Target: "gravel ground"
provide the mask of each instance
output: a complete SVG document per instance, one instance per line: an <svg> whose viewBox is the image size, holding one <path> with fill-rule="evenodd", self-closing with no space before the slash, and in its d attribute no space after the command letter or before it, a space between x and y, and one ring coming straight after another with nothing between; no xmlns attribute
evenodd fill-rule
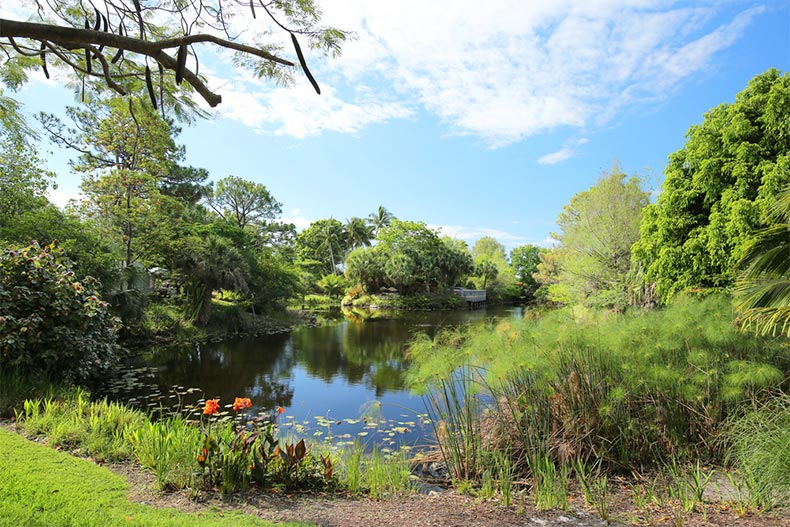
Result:
<svg viewBox="0 0 790 527"><path fill-rule="evenodd" d="M239 510L271 521L300 521L313 523L323 527L599 527L608 525L574 500L570 511L540 511L527 499L518 499L516 504L508 507L447 491L380 500L347 497L340 495L302 494L283 494L254 490L225 497L216 492L203 492L195 501L186 491L158 492L152 475L132 465L114 465L109 468L131 480L131 499L159 507L171 507L196 512L210 508ZM704 514L700 512L677 514L671 509L634 510L628 486L614 482L609 500L611 526L642 525L698 527L790 527L790 511L761 514L750 513L739 515L723 503L708 503Z"/></svg>

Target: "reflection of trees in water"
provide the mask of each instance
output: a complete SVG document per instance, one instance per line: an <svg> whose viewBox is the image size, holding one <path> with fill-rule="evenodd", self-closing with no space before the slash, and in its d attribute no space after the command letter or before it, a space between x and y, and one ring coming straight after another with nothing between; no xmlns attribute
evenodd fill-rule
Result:
<svg viewBox="0 0 790 527"><path fill-rule="evenodd" d="M294 392L291 373L294 363L292 353L285 353L288 346L288 335L275 335L264 339L252 339L174 348L157 351L150 362L159 369L159 384L164 387L175 385L200 388L207 397L219 396L224 404L231 403L236 396L249 396L257 408L271 409L279 405L290 406Z"/></svg>
<svg viewBox="0 0 790 527"><path fill-rule="evenodd" d="M407 369L403 356L403 350L410 337L408 326L397 320L387 320L374 322L346 323L333 326L316 328L306 331L301 331L293 335L296 360L303 365L310 374L328 382L340 375L350 384L362 384L375 391L377 397L388 391L398 391L403 389L402 373Z"/></svg>

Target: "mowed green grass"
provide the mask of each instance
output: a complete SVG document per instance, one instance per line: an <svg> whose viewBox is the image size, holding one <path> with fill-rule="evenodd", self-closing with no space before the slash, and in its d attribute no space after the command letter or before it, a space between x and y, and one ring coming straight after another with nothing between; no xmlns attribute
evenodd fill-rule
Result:
<svg viewBox="0 0 790 527"><path fill-rule="evenodd" d="M222 527L242 526L246 527L303 526L307 524L272 524L247 515L230 512L209 511L189 514L172 509L159 509L131 502L127 498L128 484L123 478L100 466L31 442L19 435L0 429L0 526L27 527L113 527L117 526L140 527Z"/></svg>

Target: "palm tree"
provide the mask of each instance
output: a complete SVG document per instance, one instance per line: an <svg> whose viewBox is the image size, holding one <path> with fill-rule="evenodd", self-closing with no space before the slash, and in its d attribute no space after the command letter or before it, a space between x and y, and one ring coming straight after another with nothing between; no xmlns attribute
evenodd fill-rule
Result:
<svg viewBox="0 0 790 527"><path fill-rule="evenodd" d="M777 201L773 204L772 212L777 221L774 225L760 231L752 242L747 247L742 263L743 272L735 284L736 307L740 314L738 320L743 327L752 329L760 335L782 333L790 335L790 186L779 193Z"/></svg>
<svg viewBox="0 0 790 527"><path fill-rule="evenodd" d="M353 217L347 221L345 227L347 241L350 249L361 247L370 247L373 236L373 227L367 223L363 218Z"/></svg>
<svg viewBox="0 0 790 527"><path fill-rule="evenodd" d="M246 293L248 289L248 281L250 274L248 265L240 251L228 239L213 235L209 236L189 249L179 263L181 268L188 277L187 281L188 303L188 315L200 326L204 326L208 323L212 304L212 292L217 289L226 288Z"/></svg>
<svg viewBox="0 0 790 527"><path fill-rule="evenodd" d="M382 229L390 224L396 217L381 204L376 211L368 216L368 223L373 230L374 236L377 238L381 230Z"/></svg>

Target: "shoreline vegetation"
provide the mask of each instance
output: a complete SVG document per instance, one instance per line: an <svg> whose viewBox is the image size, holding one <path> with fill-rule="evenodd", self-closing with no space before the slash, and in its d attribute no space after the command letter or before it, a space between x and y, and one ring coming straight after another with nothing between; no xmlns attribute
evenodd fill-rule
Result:
<svg viewBox="0 0 790 527"><path fill-rule="evenodd" d="M199 421L177 415L155 420L122 404L91 400L86 392L67 388L42 399L28 399L16 413L16 427L26 435L43 438L51 446L99 461L138 462L154 474L163 493L183 489L194 498L215 492L232 493L252 488L268 492L306 491L388 499L419 492L428 485L453 488L453 492L511 507L533 510L584 510L605 520L640 525L703 525L707 514L723 515L748 525L779 525L788 518L790 457L785 448L790 435L790 401L785 394L789 358L786 339L745 335L733 326L729 298L715 295L703 299L687 298L659 310L621 314L595 310L561 309L519 321L490 322L470 328L448 328L432 338L418 334L410 347L409 383L415 388L422 387L439 445L430 458L421 460L408 451L386 453L357 446L337 448L324 441L281 435L275 421L260 421L246 415L242 399L219 415L219 407L207 404Z"/></svg>

